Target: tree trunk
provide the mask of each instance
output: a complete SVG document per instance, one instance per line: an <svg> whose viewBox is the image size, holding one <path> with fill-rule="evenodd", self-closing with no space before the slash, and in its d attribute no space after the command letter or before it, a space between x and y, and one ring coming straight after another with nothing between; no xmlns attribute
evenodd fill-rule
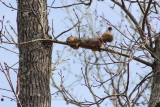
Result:
<svg viewBox="0 0 160 107"><path fill-rule="evenodd" d="M151 93L149 104L149 107L160 107L160 60L156 58L155 59L153 70L154 74L153 75L153 79ZM159 59L160 57L160 35L159 33L158 38L157 36L155 43L156 41L155 45L156 43L155 49L156 55Z"/></svg>
<svg viewBox="0 0 160 107"><path fill-rule="evenodd" d="M35 41L37 42L28 43L20 45L19 46L19 66L18 79L17 92L20 103L17 103L18 107L50 107L51 105L51 99L49 83L50 83L51 60L52 48L52 43L47 41ZM46 0L18 0L18 12L17 16L18 36L18 42L21 43L37 39L44 39L49 37L48 34L48 30L47 9L47 5Z"/></svg>

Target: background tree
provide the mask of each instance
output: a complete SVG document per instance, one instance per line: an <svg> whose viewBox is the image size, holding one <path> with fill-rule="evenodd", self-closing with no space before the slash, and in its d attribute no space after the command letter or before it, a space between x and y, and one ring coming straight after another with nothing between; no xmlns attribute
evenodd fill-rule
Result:
<svg viewBox="0 0 160 107"><path fill-rule="evenodd" d="M3 23L1 31L2 44L6 43L15 44L22 48L27 46L28 47L33 46L27 51L35 52L31 50L42 51L39 49L45 48L51 55L50 42L61 44L64 45L54 45L52 65L51 82L51 94L54 99L53 103L57 101L56 99L63 98L67 103L79 106L89 106L93 105L98 107L103 106L113 106L117 107L121 106L124 107L147 106L154 107L159 105L159 89L158 85L159 81L158 77L159 53L159 30L160 26L158 13L160 5L157 0L131 1L123 0L119 1L115 0L107 1L95 1L97 0L84 1L80 0L66 1L52 1L48 2L48 10L50 26L49 34L52 35L52 40L43 35L48 33L47 27L41 23L40 19L46 18L47 17L39 18L41 14L36 12L29 3L24 4L31 9L31 14L24 12L23 20L30 20L28 19L36 20L39 27L39 31L42 36L38 37L33 34L33 38L29 38L25 41L19 41L19 44L13 41L12 38L3 32L8 30L3 28ZM77 50L70 49L70 47L65 45L71 45L65 42L66 40L71 34L76 37L85 38L91 37L92 38L96 36L100 37L108 28L112 28L112 34L114 34L114 41L110 44L108 43L99 48L100 52L95 52L88 49L81 48ZM1 64L1 71L5 74L11 70L11 66ZM55 17L56 11L64 13L58 17L58 21ZM14 9L13 5L8 5L1 1L6 6ZM30 61L26 61L30 64L35 63ZM59 20L60 20L64 23L61 27L59 23L63 24ZM22 53L22 55L27 55L27 53ZM47 33L42 32L40 31L47 31ZM44 52L44 56L48 53ZM23 60L20 64L24 64ZM11 90L14 94L14 89ZM49 69L49 62L47 65ZM17 95L17 102L19 97ZM26 18L29 14L29 18ZM150 95L150 89L152 90ZM25 48L24 51L28 49ZM36 57L41 58L36 55Z"/></svg>

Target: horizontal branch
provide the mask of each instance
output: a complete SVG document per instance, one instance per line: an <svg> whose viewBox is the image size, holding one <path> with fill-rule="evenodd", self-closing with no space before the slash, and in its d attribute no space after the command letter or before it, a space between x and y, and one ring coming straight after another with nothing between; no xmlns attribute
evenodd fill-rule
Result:
<svg viewBox="0 0 160 107"><path fill-rule="evenodd" d="M132 56L132 57L129 55L116 51L113 50L108 48L104 48L100 47L102 48L97 48L97 50L102 51L104 51L117 54L119 55L123 55L122 56L130 58L130 57L135 60L139 62L148 66L152 67L153 64L142 59L135 56ZM20 43L16 43L2 42L4 43L13 44L18 45L18 46L27 44L39 41L47 41L60 44L71 46L72 45L77 45L74 43L69 43L62 41L51 39L36 39L34 40L33 40L25 42ZM89 49L95 49L92 47L86 47ZM80 47L84 47L82 43L80 46Z"/></svg>
<svg viewBox="0 0 160 107"><path fill-rule="evenodd" d="M121 55L127 57L131 57L131 56L120 52L116 51L106 48L100 48L100 50L106 51L111 53L115 53L119 55ZM146 65L152 67L153 64L144 60L142 60L142 59L135 56L132 56L132 60L133 59Z"/></svg>

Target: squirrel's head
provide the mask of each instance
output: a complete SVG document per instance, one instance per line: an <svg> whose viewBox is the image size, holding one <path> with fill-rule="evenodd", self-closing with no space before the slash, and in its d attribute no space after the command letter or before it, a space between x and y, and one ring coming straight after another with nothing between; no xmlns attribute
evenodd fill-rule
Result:
<svg viewBox="0 0 160 107"><path fill-rule="evenodd" d="M101 36L102 41L106 43L107 42L112 42L113 40L113 35L114 34L105 32L102 36L102 38Z"/></svg>

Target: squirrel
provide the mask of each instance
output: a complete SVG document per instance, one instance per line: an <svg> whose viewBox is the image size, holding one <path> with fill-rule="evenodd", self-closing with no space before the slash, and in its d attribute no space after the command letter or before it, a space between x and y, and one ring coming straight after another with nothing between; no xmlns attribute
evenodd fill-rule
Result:
<svg viewBox="0 0 160 107"><path fill-rule="evenodd" d="M98 51L98 50L102 45L104 43L108 42L112 42L113 40L113 34L112 33L104 32L100 38L94 38L84 39L76 37L73 37L71 34L71 36L67 38L66 42L69 43L70 43L70 47L72 47L74 49L79 49L79 47L86 48L87 49L91 49L93 51Z"/></svg>

